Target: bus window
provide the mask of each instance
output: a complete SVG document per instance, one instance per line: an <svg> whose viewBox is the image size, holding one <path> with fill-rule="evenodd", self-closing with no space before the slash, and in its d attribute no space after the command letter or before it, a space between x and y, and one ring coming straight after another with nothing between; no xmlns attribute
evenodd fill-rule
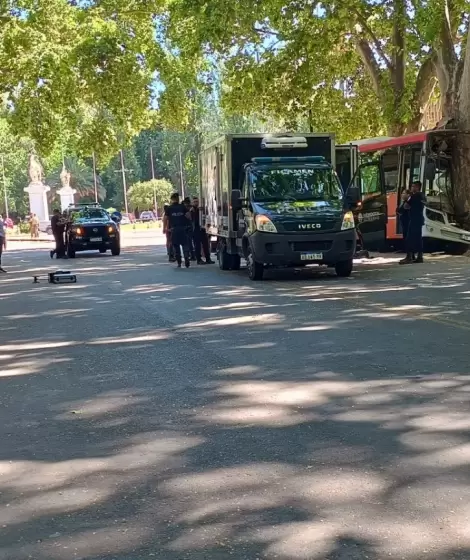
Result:
<svg viewBox="0 0 470 560"><path fill-rule="evenodd" d="M378 162L377 164L367 164L361 167L361 191L362 195L373 195L382 193L380 178L380 170Z"/></svg>
<svg viewBox="0 0 470 560"><path fill-rule="evenodd" d="M410 189L412 182L420 180L420 166L422 149L421 145L414 145L412 146L407 146L404 151L403 164L403 173L400 191L404 189Z"/></svg>
<svg viewBox="0 0 470 560"><path fill-rule="evenodd" d="M386 192L393 192L397 191L398 185L398 151L397 147L392 149L386 150L382 157L382 163L384 175L384 180L385 188Z"/></svg>
<svg viewBox="0 0 470 560"><path fill-rule="evenodd" d="M436 171L434 179L432 183L427 179L425 183L425 193L427 197L447 196L451 191L452 184L451 183L451 177L449 161L444 159L433 160L436 165Z"/></svg>

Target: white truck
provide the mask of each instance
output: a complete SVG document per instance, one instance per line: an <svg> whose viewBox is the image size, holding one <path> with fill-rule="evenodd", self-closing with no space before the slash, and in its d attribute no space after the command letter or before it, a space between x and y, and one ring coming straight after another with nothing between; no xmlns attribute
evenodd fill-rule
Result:
<svg viewBox="0 0 470 560"><path fill-rule="evenodd" d="M354 189L346 197L335 171L335 140L333 134L281 135L226 135L206 147L200 154L200 202L203 222L209 235L217 237L217 252L219 265L222 270L239 270L242 257L246 260L249 277L253 280L262 280L266 267L300 267L311 264L319 264L334 267L339 276L350 276L352 269L356 243L355 223L350 207L358 199Z"/></svg>

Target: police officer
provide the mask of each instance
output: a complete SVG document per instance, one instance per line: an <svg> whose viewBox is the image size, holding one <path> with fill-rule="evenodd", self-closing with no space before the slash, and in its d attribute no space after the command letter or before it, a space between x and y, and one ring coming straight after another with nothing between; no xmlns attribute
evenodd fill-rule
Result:
<svg viewBox="0 0 470 560"><path fill-rule="evenodd" d="M409 221L408 232L406 237L407 255L399 264L423 263L423 249L422 228L424 224L424 213L425 195L421 192L422 186L421 181L414 181L411 187L411 193L408 199L404 205L404 209L409 211ZM416 258L413 257L416 253Z"/></svg>
<svg viewBox="0 0 470 560"><path fill-rule="evenodd" d="M163 232L166 236L166 242L167 254L169 262L175 262L176 260L174 253L171 237L171 231L168 227L168 225L165 226L165 218L163 221ZM167 210L169 207L169 205L165 205L164 208L164 214L165 216Z"/></svg>
<svg viewBox="0 0 470 560"><path fill-rule="evenodd" d="M193 242L195 250L197 262L199 264L215 264L211 257L208 238L205 229L201 228L200 222L199 201L198 197L193 197L191 209L192 228ZM204 253L205 261L202 260L201 247Z"/></svg>
<svg viewBox="0 0 470 560"><path fill-rule="evenodd" d="M65 226L65 222L62 215L60 213L59 209L55 208L53 212L53 215L51 219L51 225L52 233L54 237L55 241L55 249L49 252L52 259L55 253L57 259L65 258L65 243L64 238Z"/></svg>
<svg viewBox="0 0 470 560"><path fill-rule="evenodd" d="M405 204L406 204L411 194L409 190L405 189L401 194L401 202L397 208L396 212L399 218L400 223L404 242L405 250L407 249L406 239L408 234L410 219L410 212L408 208L405 208Z"/></svg>
<svg viewBox="0 0 470 560"><path fill-rule="evenodd" d="M163 226L166 232L170 229L174 254L179 268L181 268L182 261L181 246L183 249L183 254L186 268L190 268L190 256L188 242L188 223L190 226L190 215L185 205L179 202L179 193L174 193L171 197L171 203L165 211L164 222Z"/></svg>
<svg viewBox="0 0 470 560"><path fill-rule="evenodd" d="M188 236L188 242L190 253L190 257L192 261L196 261L196 254L195 247L193 241L193 230L191 222L190 221L187 232ZM183 203L189 213L191 210L191 201L190 197L185 197L183 201Z"/></svg>

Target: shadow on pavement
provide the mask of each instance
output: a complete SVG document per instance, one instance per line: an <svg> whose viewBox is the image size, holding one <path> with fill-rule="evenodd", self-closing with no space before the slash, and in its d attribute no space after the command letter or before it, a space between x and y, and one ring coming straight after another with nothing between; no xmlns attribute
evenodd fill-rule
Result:
<svg viewBox="0 0 470 560"><path fill-rule="evenodd" d="M446 326L425 315L454 310L445 286L452 285L459 295L457 309L460 313L470 292L464 270L456 266L443 274L431 272L408 283L393 277L376 286L377 280L294 282L275 281L260 287L230 278L225 285L207 282L219 272L205 273L203 285L160 277L149 252L143 261L121 260L109 271L106 257L80 263L82 278L77 286L28 286L24 280L1 280L0 375L0 559L22 560L119 559L211 560L228 559L412 560L469 558L470 450L470 374L467 355L458 355L449 366L448 355L468 340L465 330L446 340ZM425 350L417 373L410 364L414 335ZM434 306L428 292L438 289L445 294ZM33 270L35 263L24 262L20 270ZM445 352L434 347L439 339L446 343ZM146 282L136 283L137 268ZM401 349L392 359L390 347ZM406 336L412 343L399 346ZM23 301L29 289L28 308Z"/></svg>

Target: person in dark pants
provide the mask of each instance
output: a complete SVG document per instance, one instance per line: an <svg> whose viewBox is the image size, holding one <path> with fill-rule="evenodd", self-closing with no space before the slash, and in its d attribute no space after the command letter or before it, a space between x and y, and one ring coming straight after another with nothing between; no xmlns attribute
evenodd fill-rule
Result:
<svg viewBox="0 0 470 560"><path fill-rule="evenodd" d="M411 187L411 193L408 199L404 205L404 209L409 211L409 224L406 238L407 254L405 258L399 264L423 263L423 249L422 228L424 224L424 209L425 199L424 195L421 191L422 186L420 181L415 181ZM413 257L416 253L416 258Z"/></svg>
<svg viewBox="0 0 470 560"><path fill-rule="evenodd" d="M198 265L199 264L214 264L214 261L212 261L210 251L208 239L206 232L200 225L200 220L199 201L198 197L194 197L192 203L191 209L192 229L192 238ZM201 248L204 253L205 261L202 258Z"/></svg>
<svg viewBox="0 0 470 560"><path fill-rule="evenodd" d="M170 230L171 234L174 253L179 268L181 268L182 261L181 246L183 249L183 254L186 268L190 268L190 255L188 241L188 225L191 217L185 205L179 202L179 193L174 193L171 197L171 203L166 210L165 213L163 226L166 231Z"/></svg>
<svg viewBox="0 0 470 560"><path fill-rule="evenodd" d="M190 253L190 257L192 261L196 261L197 259L195 248L193 241L193 228L191 222L188 227L188 242ZM188 196L182 201L189 213L191 210L191 200Z"/></svg>
<svg viewBox="0 0 470 560"><path fill-rule="evenodd" d="M166 236L166 242L167 254L169 262L176 262L176 259L174 253L172 241L171 236L171 232L169 229L165 229L165 225L163 228L163 232ZM165 214L169 206L165 204L164 209L164 214Z"/></svg>
<svg viewBox="0 0 470 560"><path fill-rule="evenodd" d="M4 273L8 272L6 270L2 268L2 258L3 250L6 249L6 226L4 221L1 215L0 216L0 273Z"/></svg>
<svg viewBox="0 0 470 560"><path fill-rule="evenodd" d="M410 214L409 209L405 209L405 205L411 194L409 190L405 189L401 195L401 201L397 208L396 212L400 221L401 228L403 236L405 251L407 247L406 244L406 240L408 233L410 219L409 214Z"/></svg>
<svg viewBox="0 0 470 560"><path fill-rule="evenodd" d="M65 258L65 247L64 238L65 224L60 213L59 209L54 209L52 218L51 219L51 225L52 233L54 237L55 241L55 250L50 251L50 255L51 259L53 258L55 253L57 259Z"/></svg>

